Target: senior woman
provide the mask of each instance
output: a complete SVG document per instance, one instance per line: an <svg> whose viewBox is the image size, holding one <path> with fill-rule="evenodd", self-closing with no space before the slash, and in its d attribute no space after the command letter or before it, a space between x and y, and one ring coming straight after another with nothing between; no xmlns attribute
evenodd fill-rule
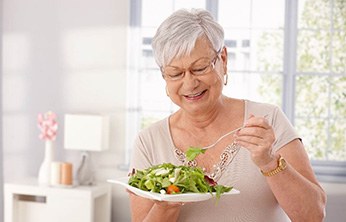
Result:
<svg viewBox="0 0 346 222"><path fill-rule="evenodd" d="M224 29L216 22L208 11L193 9L189 11L181 9L175 12L160 25L153 40L154 56L166 83L166 93L180 109L166 118L141 131L136 140L130 168L144 169L157 164L169 162L178 165L198 166L210 177L222 185L233 186L240 191L239 195L223 195L217 205L214 200L182 204L149 200L130 193L131 215L133 221L189 221L247 221L271 222L292 221L323 221L326 196L315 177L306 152L301 141L282 111L277 106L246 100L231 98L222 94L222 90L228 79L227 66L227 50L224 46ZM204 153L191 162L186 159L185 152L189 146L206 147L213 145Z"/></svg>

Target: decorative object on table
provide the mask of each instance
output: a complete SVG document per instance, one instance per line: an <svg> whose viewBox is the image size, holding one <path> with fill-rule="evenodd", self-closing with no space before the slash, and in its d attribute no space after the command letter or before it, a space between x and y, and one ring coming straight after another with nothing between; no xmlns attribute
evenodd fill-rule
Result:
<svg viewBox="0 0 346 222"><path fill-rule="evenodd" d="M45 142L45 148L44 159L40 167L39 172L38 179L38 183L42 185L49 185L50 183L51 164L54 158L54 141L56 140L57 130L58 129L57 116L56 114L50 111L43 114L42 113L38 114L38 127L40 130L39 138Z"/></svg>
<svg viewBox="0 0 346 222"><path fill-rule="evenodd" d="M73 166L72 164L67 162L63 162L62 164L61 162L61 172L60 176L61 176L60 184L62 185L69 186L73 185Z"/></svg>
<svg viewBox="0 0 346 222"><path fill-rule="evenodd" d="M95 185L93 162L92 164L91 152L96 151L100 152L108 149L109 143L109 116L104 115L86 114L66 114L64 120L64 145L65 149L79 150L82 151L81 163L78 168L76 177L79 185Z"/></svg>
<svg viewBox="0 0 346 222"><path fill-rule="evenodd" d="M63 187L71 187L74 185L73 182L73 167L72 163L66 162L59 162L55 161L51 163L51 176L50 185L54 186Z"/></svg>
<svg viewBox="0 0 346 222"><path fill-rule="evenodd" d="M55 186L56 186L60 185L61 181L61 162L53 161L51 164L51 168L50 181L50 185Z"/></svg>

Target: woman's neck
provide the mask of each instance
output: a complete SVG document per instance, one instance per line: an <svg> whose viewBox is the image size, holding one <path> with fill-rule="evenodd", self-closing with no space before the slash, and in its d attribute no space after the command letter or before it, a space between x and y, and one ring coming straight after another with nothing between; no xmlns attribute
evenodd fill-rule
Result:
<svg viewBox="0 0 346 222"><path fill-rule="evenodd" d="M205 129L214 125L218 125L219 121L223 121L224 119L223 117L227 116L226 114L227 110L226 106L231 102L231 99L227 98L228 97L223 96L218 103L208 109L209 110L198 112L200 113L188 113L182 110L178 111L177 116L177 120L179 121L175 122L180 125L180 127L191 129L194 128L194 129L205 130Z"/></svg>

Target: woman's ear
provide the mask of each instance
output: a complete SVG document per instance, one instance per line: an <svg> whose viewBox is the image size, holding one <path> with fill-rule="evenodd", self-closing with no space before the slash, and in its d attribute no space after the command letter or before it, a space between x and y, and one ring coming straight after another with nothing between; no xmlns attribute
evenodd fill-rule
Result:
<svg viewBox="0 0 346 222"><path fill-rule="evenodd" d="M223 67L224 74L225 73L227 73L227 63L228 59L227 48L224 46L221 52L221 56Z"/></svg>

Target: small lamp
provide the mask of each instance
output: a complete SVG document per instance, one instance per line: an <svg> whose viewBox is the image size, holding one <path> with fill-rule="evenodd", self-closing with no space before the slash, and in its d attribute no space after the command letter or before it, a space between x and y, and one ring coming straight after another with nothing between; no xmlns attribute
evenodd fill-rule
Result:
<svg viewBox="0 0 346 222"><path fill-rule="evenodd" d="M64 145L65 149L78 150L82 151L82 159L76 175L79 185L95 185L94 175L94 171L92 166L91 159L89 152L94 151L98 152L103 151L108 149L109 145L109 117L104 115L76 114L66 114L64 120Z"/></svg>

